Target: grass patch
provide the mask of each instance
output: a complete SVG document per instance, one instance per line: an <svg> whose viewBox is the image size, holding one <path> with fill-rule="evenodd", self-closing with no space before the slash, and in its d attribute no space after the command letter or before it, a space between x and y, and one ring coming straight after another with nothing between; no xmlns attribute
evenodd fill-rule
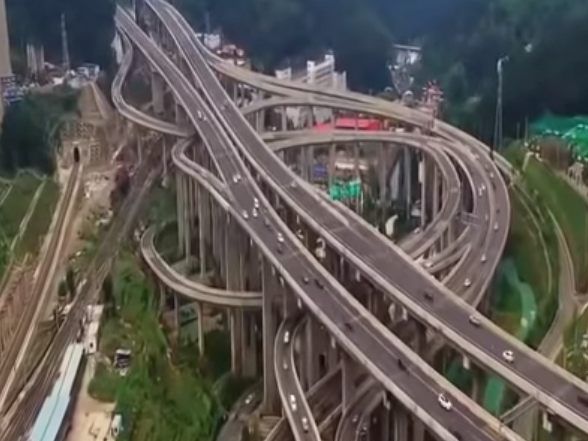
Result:
<svg viewBox="0 0 588 441"><path fill-rule="evenodd" d="M588 252L588 206L582 197L570 186L556 175L545 165L535 159L531 159L524 174L525 181L529 192L538 204L544 204L553 213L562 229L564 234L574 262L576 289L581 292L586 292L588 285L588 264L586 256Z"/></svg>
<svg viewBox="0 0 588 441"><path fill-rule="evenodd" d="M149 196L147 219L149 224L159 224L173 220L175 220L177 216L175 185L169 185L168 188L161 186L155 186Z"/></svg>
<svg viewBox="0 0 588 441"><path fill-rule="evenodd" d="M44 237L48 231L52 220L52 215L55 211L59 197L59 184L50 178L45 184L33 213L29 222L26 230L16 248L16 254L19 258L28 253L37 254L41 247Z"/></svg>
<svg viewBox="0 0 588 441"><path fill-rule="evenodd" d="M123 415L124 432L118 439L133 441L173 441L211 440L224 412L224 404L232 401L249 383L228 380L227 388L214 388L214 381L217 376L212 373L214 363L201 360L194 344L187 344L173 351L158 320L155 297L151 288L131 256L123 253L115 268L113 302L104 318L99 346L101 353L111 360L116 349L120 347L132 349L133 355L130 369L126 377L118 377L105 365L99 369L89 391L98 398L116 401L116 410ZM214 339L206 343L215 343Z"/></svg>
<svg viewBox="0 0 588 441"><path fill-rule="evenodd" d="M522 282L528 284L533 290L537 310L537 314L534 326L530 329L525 338L525 342L534 348L538 347L553 321L558 307L559 283L559 249L553 224L545 206L540 201L523 203L524 196L519 191L512 191L511 195L512 213L510 235L506 253L513 258L518 273ZM551 278L549 272L549 266L551 270Z"/></svg>
<svg viewBox="0 0 588 441"><path fill-rule="evenodd" d="M94 398L103 402L115 402L117 395L117 391L120 386L122 379L118 373L113 370L110 366L103 362L97 362L95 374L88 387L88 393Z"/></svg>
<svg viewBox="0 0 588 441"><path fill-rule="evenodd" d="M31 201L40 183L39 179L28 173L21 173L14 179L13 187L2 205L0 205L0 226L9 242L15 237L18 232L20 224L28 209Z"/></svg>
<svg viewBox="0 0 588 441"><path fill-rule="evenodd" d="M588 377L588 310L582 314L577 315L564 332L564 350L558 358L561 366L575 375L584 380Z"/></svg>
<svg viewBox="0 0 588 441"><path fill-rule="evenodd" d="M178 251L178 227L176 222L171 222L166 224L160 231L156 233L154 240L155 248L165 261L172 264L178 261L181 257Z"/></svg>

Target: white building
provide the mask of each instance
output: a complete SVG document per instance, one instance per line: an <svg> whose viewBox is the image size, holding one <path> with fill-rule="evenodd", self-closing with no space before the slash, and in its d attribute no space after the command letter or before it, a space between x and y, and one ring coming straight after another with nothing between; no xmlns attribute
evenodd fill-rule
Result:
<svg viewBox="0 0 588 441"><path fill-rule="evenodd" d="M347 90L347 83L346 72L337 72L335 68L336 63L334 53L328 52L322 61L307 60L306 65L306 69L294 73L291 67L275 71L276 78L280 79L303 82L317 87L323 89L333 89L341 91ZM287 108L287 117L296 126L300 126L303 120L309 117L309 115L297 108ZM315 109L316 123L324 123L332 117L331 109Z"/></svg>

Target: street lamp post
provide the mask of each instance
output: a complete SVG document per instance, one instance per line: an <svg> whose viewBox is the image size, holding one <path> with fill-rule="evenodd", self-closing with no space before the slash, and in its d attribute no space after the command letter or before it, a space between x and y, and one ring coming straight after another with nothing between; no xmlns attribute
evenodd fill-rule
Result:
<svg viewBox="0 0 588 441"><path fill-rule="evenodd" d="M503 130L503 64L509 60L509 56L503 56L497 62L497 74L498 78L497 91L497 99L495 119L494 137L493 144L493 149L491 149L491 157L493 157L494 150L500 150L502 146Z"/></svg>

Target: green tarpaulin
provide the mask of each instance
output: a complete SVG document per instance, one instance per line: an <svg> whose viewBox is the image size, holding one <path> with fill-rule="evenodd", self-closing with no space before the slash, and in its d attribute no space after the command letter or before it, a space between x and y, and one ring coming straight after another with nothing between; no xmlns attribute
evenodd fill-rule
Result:
<svg viewBox="0 0 588 441"><path fill-rule="evenodd" d="M333 184L329 189L329 194L333 200L343 201L348 200L359 198L362 192L361 180L353 180L348 182L334 182Z"/></svg>
<svg viewBox="0 0 588 441"><path fill-rule="evenodd" d="M555 136L563 139L568 142L576 154L582 158L588 159L588 116L563 117L552 115L546 115L532 124L531 129L532 134L539 136Z"/></svg>

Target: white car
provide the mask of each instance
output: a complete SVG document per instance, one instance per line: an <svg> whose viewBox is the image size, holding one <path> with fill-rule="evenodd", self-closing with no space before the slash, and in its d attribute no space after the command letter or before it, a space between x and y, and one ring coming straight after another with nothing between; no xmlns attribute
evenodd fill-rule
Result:
<svg viewBox="0 0 588 441"><path fill-rule="evenodd" d="M424 266L425 268L430 269L432 267L433 263L429 260L427 260L426 262L425 260Z"/></svg>
<svg viewBox="0 0 588 441"><path fill-rule="evenodd" d="M203 115L201 111L199 109L197 112L197 116L199 120L202 120L203 119Z"/></svg>
<svg viewBox="0 0 588 441"><path fill-rule="evenodd" d="M246 398L245 400L245 404L247 405L251 403L253 400L254 396L253 394L249 394Z"/></svg>
<svg viewBox="0 0 588 441"><path fill-rule="evenodd" d="M288 368L288 363L285 361L283 361L283 370L286 370L287 372Z"/></svg>
<svg viewBox="0 0 588 441"><path fill-rule="evenodd" d="M259 209L259 200L256 198L254 198L254 207L257 209Z"/></svg>
<svg viewBox="0 0 588 441"><path fill-rule="evenodd" d="M252 213L253 218L257 218L258 216L258 212L257 208L253 208Z"/></svg>
<svg viewBox="0 0 588 441"><path fill-rule="evenodd" d="M484 263L487 261L487 257L486 254L483 254L481 257L481 262Z"/></svg>
<svg viewBox="0 0 588 441"><path fill-rule="evenodd" d="M357 414L355 414L352 418L352 422L353 424L357 424L357 423L359 419L359 415Z"/></svg>
<svg viewBox="0 0 588 441"><path fill-rule="evenodd" d="M438 397L438 401L441 407L447 411L450 411L452 408L452 404L450 400L443 394L445 393L441 393Z"/></svg>
<svg viewBox="0 0 588 441"><path fill-rule="evenodd" d="M290 335L289 331L286 331L284 335L284 340L283 338L284 344L288 344L290 341Z"/></svg>
<svg viewBox="0 0 588 441"><path fill-rule="evenodd" d="M309 430L309 425L307 417L302 417L301 421L304 432L308 432Z"/></svg>
<svg viewBox="0 0 588 441"><path fill-rule="evenodd" d="M472 325L476 326L480 326L481 324L481 322L479 318L475 315L470 315L469 317L469 321Z"/></svg>
<svg viewBox="0 0 588 441"><path fill-rule="evenodd" d="M283 243L284 242L284 238L282 234L283 233L278 233L277 236L277 240L279 243Z"/></svg>
<svg viewBox="0 0 588 441"><path fill-rule="evenodd" d="M297 410L297 406L296 397L292 394L289 395L289 400L292 411L294 412Z"/></svg>
<svg viewBox="0 0 588 441"><path fill-rule="evenodd" d="M496 222L493 227L494 231L498 231L499 227L499 224Z"/></svg>
<svg viewBox="0 0 588 441"><path fill-rule="evenodd" d="M502 356L505 361L509 363L513 363L514 361L514 354L512 350L505 350L504 352L503 350Z"/></svg>
<svg viewBox="0 0 588 441"><path fill-rule="evenodd" d="M239 182L241 179L241 177L239 173L235 173L237 174L233 175L233 181L235 184Z"/></svg>
<svg viewBox="0 0 588 441"><path fill-rule="evenodd" d="M472 284L472 282L470 278L466 278L464 282L464 285L466 288L471 286Z"/></svg>
<svg viewBox="0 0 588 441"><path fill-rule="evenodd" d="M249 215L247 211L245 210L243 210L242 215L244 219L249 219Z"/></svg>

